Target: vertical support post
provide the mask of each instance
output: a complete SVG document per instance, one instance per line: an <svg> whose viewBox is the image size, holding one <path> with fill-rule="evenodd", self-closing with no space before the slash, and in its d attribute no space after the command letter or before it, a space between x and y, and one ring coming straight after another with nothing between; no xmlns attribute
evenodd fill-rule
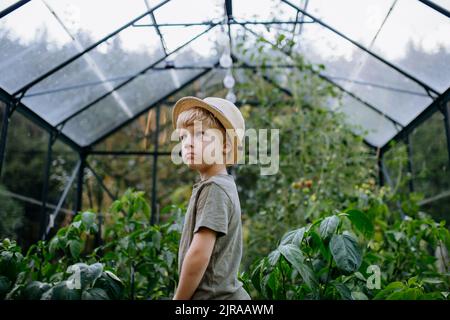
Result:
<svg viewBox="0 0 450 320"><path fill-rule="evenodd" d="M383 158L383 154L382 149L378 149L378 155L377 159L378 167L379 185L382 186L384 186L385 182L384 183L384 178L383 165L384 167Z"/></svg>
<svg viewBox="0 0 450 320"><path fill-rule="evenodd" d="M5 104L5 108L2 121L1 135L0 142L0 178L1 178L4 159L6 147L8 130L10 117L11 103L10 104L9 102Z"/></svg>
<svg viewBox="0 0 450 320"><path fill-rule="evenodd" d="M413 175L412 153L412 148L410 138L410 134L408 134L405 139L405 143L407 148L407 154L408 158L407 167L408 172L410 175L409 181L408 182L409 186L409 190L410 192L414 192Z"/></svg>
<svg viewBox="0 0 450 320"><path fill-rule="evenodd" d="M156 219L157 201L157 169L158 151L159 141L160 119L160 103L156 107L156 118L155 120L156 122L154 140L154 147L153 162L152 185L152 196L151 215L151 219L150 223L151 225L155 224Z"/></svg>
<svg viewBox="0 0 450 320"><path fill-rule="evenodd" d="M450 167L450 101L447 101L445 105L443 106L444 122L445 129L447 141L447 148L449 160L449 169Z"/></svg>
<svg viewBox="0 0 450 320"><path fill-rule="evenodd" d="M54 133L50 133L49 136L46 161L44 172L42 194L42 203L40 215L41 216L40 231L40 240L45 236L49 216L47 210L48 189L50 173L51 168L52 156L52 148L54 141Z"/></svg>
<svg viewBox="0 0 450 320"><path fill-rule="evenodd" d="M77 214L82 208L82 200L84 176L84 172L86 165L86 155L83 151L79 154L80 160L80 165L78 173L77 185L76 202L76 206L75 210Z"/></svg>

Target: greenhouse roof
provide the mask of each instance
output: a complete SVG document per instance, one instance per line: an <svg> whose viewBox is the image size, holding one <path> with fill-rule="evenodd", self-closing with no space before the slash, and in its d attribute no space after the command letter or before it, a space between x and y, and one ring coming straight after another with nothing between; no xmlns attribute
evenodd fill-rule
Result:
<svg viewBox="0 0 450 320"><path fill-rule="evenodd" d="M10 101L10 112L16 108L30 116L44 126L59 133L64 140L78 149L87 148L107 137L193 81L219 68L220 53L216 41L225 33L232 39L243 32L249 37L273 39L273 27L290 31L296 44L293 48L309 61L327 67L319 76L343 91L342 111L346 113L350 122L370 131L364 135L365 141L373 147L383 147L429 109L444 95L449 96L450 74L450 0L344 0L340 1L308 0L257 1L205 0L187 1L179 0L151 1L28 0L24 1L1 1L0 6L0 94ZM261 67L244 55L232 52L234 59L250 67ZM286 63L286 68L295 65L289 52L277 52L272 53L280 55ZM289 84L282 78L272 80L288 91ZM339 106L330 104L330 110Z"/></svg>

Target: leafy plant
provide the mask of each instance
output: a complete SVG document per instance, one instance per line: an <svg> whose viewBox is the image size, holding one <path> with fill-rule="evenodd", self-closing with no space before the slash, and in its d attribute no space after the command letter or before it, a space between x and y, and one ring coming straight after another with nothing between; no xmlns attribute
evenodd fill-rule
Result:
<svg viewBox="0 0 450 320"><path fill-rule="evenodd" d="M94 233L97 233L99 229L96 223L96 214L90 211L80 212L69 226L60 229L50 241L41 241L30 247L26 255L22 255L20 246L6 238L0 245L0 298L17 299L163 299L172 295L178 279L177 270L177 252L181 226L182 212L181 208L174 206L164 208L163 212L171 214L171 218L164 223L157 225L149 225L149 207L143 196L143 192L128 190L120 199L114 202L111 208L111 216L105 230L105 244L90 250L88 244Z"/></svg>
<svg viewBox="0 0 450 320"><path fill-rule="evenodd" d="M157 225L149 225L149 207L143 196L143 192L135 192L128 190L121 198L113 203L111 207L111 220L105 232L105 245L94 250L94 256L103 252L99 259L112 268L124 279L126 296L132 299L158 299L168 297L173 293L178 280L177 267L177 255L181 229L182 210L175 206L169 206L163 209L162 213L170 213L170 219L164 223Z"/></svg>
<svg viewBox="0 0 450 320"><path fill-rule="evenodd" d="M382 221L382 211L377 211L380 207L374 206L362 211L351 208L341 212L336 209L336 214L315 220L303 227L287 232L280 240L277 248L266 256L256 261L248 272L244 272L241 278L247 288L253 288L253 296L266 299L344 299L349 300L372 299L448 299L450 284L448 273L439 273L435 263L439 257L434 256L434 250L438 246L449 246L450 235L444 223L437 223L422 213L416 219L410 218L389 225ZM371 278L379 276L378 285L371 285Z"/></svg>

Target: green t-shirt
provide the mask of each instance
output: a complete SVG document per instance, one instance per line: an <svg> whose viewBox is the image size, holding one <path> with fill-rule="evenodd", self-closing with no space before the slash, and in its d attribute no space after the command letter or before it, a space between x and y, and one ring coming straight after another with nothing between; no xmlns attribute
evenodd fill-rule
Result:
<svg viewBox="0 0 450 320"><path fill-rule="evenodd" d="M196 300L252 300L238 279L239 268L242 256L242 229L240 204L235 182L233 176L228 174L219 174L195 183L185 217L178 255L178 271L181 275L181 267L185 256L188 250L194 234L202 226L217 231L217 237L209 263L202 279L192 297Z"/></svg>

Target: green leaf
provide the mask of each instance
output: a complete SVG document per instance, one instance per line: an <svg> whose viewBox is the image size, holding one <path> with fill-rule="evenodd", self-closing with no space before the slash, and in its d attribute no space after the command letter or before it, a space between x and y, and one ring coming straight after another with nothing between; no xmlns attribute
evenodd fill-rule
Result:
<svg viewBox="0 0 450 320"><path fill-rule="evenodd" d="M342 235L335 235L331 238L329 246L332 255L335 261L338 268L346 272L350 273L358 270L362 262L362 258L361 251L357 242L354 238L349 235L344 234Z"/></svg>
<svg viewBox="0 0 450 320"><path fill-rule="evenodd" d="M333 284L339 293L342 299L345 300L353 300L353 298L349 289L345 284L339 282L337 283L333 283Z"/></svg>
<svg viewBox="0 0 450 320"><path fill-rule="evenodd" d="M4 276L0 276L0 299L3 299L9 291L12 283L11 282L8 278Z"/></svg>
<svg viewBox="0 0 450 320"><path fill-rule="evenodd" d="M308 286L311 290L315 291L317 290L318 282L313 272L310 267L305 264L305 259L302 253L299 248L292 244L287 244L285 245L281 245L277 248L280 252L286 259L299 273L303 280Z"/></svg>
<svg viewBox="0 0 450 320"><path fill-rule="evenodd" d="M316 231L312 230L309 233L311 237L312 241L310 244L315 250L318 249L322 255L325 260L329 260L330 258L330 253L328 249L325 245L319 234Z"/></svg>
<svg viewBox="0 0 450 320"><path fill-rule="evenodd" d="M368 298L363 292L359 292L356 291L352 292L351 291L351 296L353 300L368 300Z"/></svg>
<svg viewBox="0 0 450 320"><path fill-rule="evenodd" d="M41 299L42 295L51 288L51 285L38 281L33 281L27 285L24 290L24 296L26 299L33 300L37 300Z"/></svg>
<svg viewBox="0 0 450 320"><path fill-rule="evenodd" d="M273 272L270 273L268 278L267 281L267 285L271 290L272 294L270 297L271 299L275 299L276 293L278 291L278 287L279 283L277 275L279 272L279 270L278 269L274 269Z"/></svg>
<svg viewBox="0 0 450 320"><path fill-rule="evenodd" d="M339 218L335 215L334 215L324 219L321 223L319 227L319 231L320 235L323 239L327 239L328 238L334 234L339 224Z"/></svg>
<svg viewBox="0 0 450 320"><path fill-rule="evenodd" d="M277 263L280 256L280 251L277 249L273 251L268 255L268 258L270 265L274 266Z"/></svg>
<svg viewBox="0 0 450 320"><path fill-rule="evenodd" d="M57 284L52 288L48 290L42 295L41 300L80 300L81 296L81 291L77 289L69 288L68 283L67 281L64 281Z"/></svg>
<svg viewBox="0 0 450 320"><path fill-rule="evenodd" d="M358 210L348 210L347 212L349 220L350 220L355 228L355 229L368 238L372 238L374 233L374 228L373 224L370 220L366 214Z"/></svg>
<svg viewBox="0 0 450 320"><path fill-rule="evenodd" d="M84 291L83 292L81 298L83 300L110 300L106 291L100 288L92 288Z"/></svg>
<svg viewBox="0 0 450 320"><path fill-rule="evenodd" d="M385 299L391 294L394 292L400 291L406 288L404 284L402 282L396 281L398 282L393 282L391 283L382 290L379 292L377 294L374 298L374 300L378 300Z"/></svg>
<svg viewBox="0 0 450 320"><path fill-rule="evenodd" d="M303 227L298 229L287 232L282 238L280 244L283 245L290 243L291 243L299 247L303 239L306 229L307 228Z"/></svg>
<svg viewBox="0 0 450 320"><path fill-rule="evenodd" d="M260 260L256 266L253 270L251 274L251 281L254 287L259 291L261 291L262 290L261 285L261 269L264 263L265 258L264 258Z"/></svg>
<svg viewBox="0 0 450 320"><path fill-rule="evenodd" d="M143 214L144 212L145 217L149 218L150 216L150 207L146 200L145 199L141 199L141 207Z"/></svg>
<svg viewBox="0 0 450 320"><path fill-rule="evenodd" d="M107 294L109 298L113 300L117 300L122 298L123 290L124 286L121 280L113 273L109 271L105 271L97 280L94 287L103 289Z"/></svg>
<svg viewBox="0 0 450 320"><path fill-rule="evenodd" d="M79 229L80 229L80 228L82 224L82 222L80 221L75 221L77 222L73 222L72 225L74 228Z"/></svg>
<svg viewBox="0 0 450 320"><path fill-rule="evenodd" d="M73 258L78 259L82 250L82 244L80 240L70 240L69 242L69 246L71 254Z"/></svg>
<svg viewBox="0 0 450 320"><path fill-rule="evenodd" d="M432 284L440 284L445 282L441 279L433 278L424 278L422 281L422 282Z"/></svg>
<svg viewBox="0 0 450 320"><path fill-rule="evenodd" d="M87 230L89 230L95 223L95 213L87 211L82 213L82 221L85 225Z"/></svg>
<svg viewBox="0 0 450 320"><path fill-rule="evenodd" d="M280 34L277 39L277 43L279 44L287 37L283 34Z"/></svg>
<svg viewBox="0 0 450 320"><path fill-rule="evenodd" d="M6 276L11 282L15 282L17 276L21 270L22 266L23 256L18 252L4 251L0 253L0 275Z"/></svg>
<svg viewBox="0 0 450 320"><path fill-rule="evenodd" d="M161 240L162 237L160 232L156 231L155 232L152 236L152 242L157 249L160 250Z"/></svg>
<svg viewBox="0 0 450 320"><path fill-rule="evenodd" d="M386 300L417 300L421 298L423 294L423 293L420 289L416 288L407 288L403 290L396 291L392 293L386 297Z"/></svg>
<svg viewBox="0 0 450 320"><path fill-rule="evenodd" d="M112 204L110 208L111 212L116 213L117 213L122 210L122 202L119 200L115 200Z"/></svg>
<svg viewBox="0 0 450 320"><path fill-rule="evenodd" d="M68 267L67 272L72 274L68 279L74 286L75 288L79 288L83 289L87 287L92 286L97 279L101 276L103 269L103 265L100 263L95 263L89 266L83 263L78 263Z"/></svg>

